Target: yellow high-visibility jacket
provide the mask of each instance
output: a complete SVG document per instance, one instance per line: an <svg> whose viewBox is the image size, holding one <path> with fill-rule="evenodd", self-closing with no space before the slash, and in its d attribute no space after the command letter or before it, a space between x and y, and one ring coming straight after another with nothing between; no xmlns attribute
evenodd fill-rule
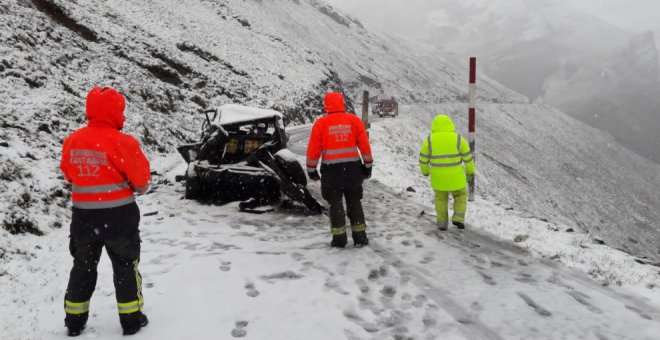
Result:
<svg viewBox="0 0 660 340"><path fill-rule="evenodd" d="M455 132L455 127L450 117L446 115L437 115L433 122L430 136L424 141L420 151L420 169L423 175L430 175L432 188L439 191L455 191L463 188L467 186L466 174L471 175L475 174L475 167L472 152L467 141Z"/></svg>

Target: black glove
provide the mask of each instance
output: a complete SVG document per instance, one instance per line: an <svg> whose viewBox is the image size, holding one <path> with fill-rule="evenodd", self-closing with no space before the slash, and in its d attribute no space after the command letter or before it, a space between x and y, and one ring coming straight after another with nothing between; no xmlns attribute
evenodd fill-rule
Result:
<svg viewBox="0 0 660 340"><path fill-rule="evenodd" d="M372 171L372 167L367 167L367 166L363 164L362 167L364 178L365 179L369 179L371 177Z"/></svg>
<svg viewBox="0 0 660 340"><path fill-rule="evenodd" d="M469 184L473 183L474 177L474 175L472 174L468 174L467 176L466 174L467 183Z"/></svg>
<svg viewBox="0 0 660 340"><path fill-rule="evenodd" d="M308 177L309 175L310 180L315 181L319 181L321 179L319 175L318 171L315 170L311 172L308 172Z"/></svg>

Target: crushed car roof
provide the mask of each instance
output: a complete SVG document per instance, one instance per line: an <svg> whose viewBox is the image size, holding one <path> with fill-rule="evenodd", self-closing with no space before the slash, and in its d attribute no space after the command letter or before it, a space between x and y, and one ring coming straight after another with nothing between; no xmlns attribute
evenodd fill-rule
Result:
<svg viewBox="0 0 660 340"><path fill-rule="evenodd" d="M260 119L270 118L274 117L283 118L283 115L278 111L245 106L236 104L226 104L215 108L218 110L219 114L213 122L214 125L223 125L239 123Z"/></svg>

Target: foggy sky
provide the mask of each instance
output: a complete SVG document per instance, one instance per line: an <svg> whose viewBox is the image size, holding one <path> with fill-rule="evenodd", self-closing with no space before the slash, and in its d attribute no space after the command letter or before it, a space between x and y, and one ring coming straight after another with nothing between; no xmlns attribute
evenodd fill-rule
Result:
<svg viewBox="0 0 660 340"><path fill-rule="evenodd" d="M432 11L441 7L439 1L429 0L325 0L330 4L356 17L369 27L413 38L418 38L423 35L427 17ZM567 6L579 9L626 30L636 33L647 30L653 30L660 33L660 21L657 16L660 11L660 0L551 0L551 2L563 4ZM471 3L481 3L486 1L505 5L513 3L538 3L544 0L456 0L456 2Z"/></svg>

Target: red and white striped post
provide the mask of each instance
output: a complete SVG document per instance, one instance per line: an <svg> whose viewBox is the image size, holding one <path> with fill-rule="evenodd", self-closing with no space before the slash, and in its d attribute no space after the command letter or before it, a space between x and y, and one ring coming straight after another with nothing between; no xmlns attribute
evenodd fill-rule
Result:
<svg viewBox="0 0 660 340"><path fill-rule="evenodd" d="M473 156L473 158L476 157L475 142L476 112L475 106L476 100L476 58L471 56L470 61L469 84L469 143ZM469 184L469 189L468 201L474 201L475 186L476 176L473 176L472 180Z"/></svg>

